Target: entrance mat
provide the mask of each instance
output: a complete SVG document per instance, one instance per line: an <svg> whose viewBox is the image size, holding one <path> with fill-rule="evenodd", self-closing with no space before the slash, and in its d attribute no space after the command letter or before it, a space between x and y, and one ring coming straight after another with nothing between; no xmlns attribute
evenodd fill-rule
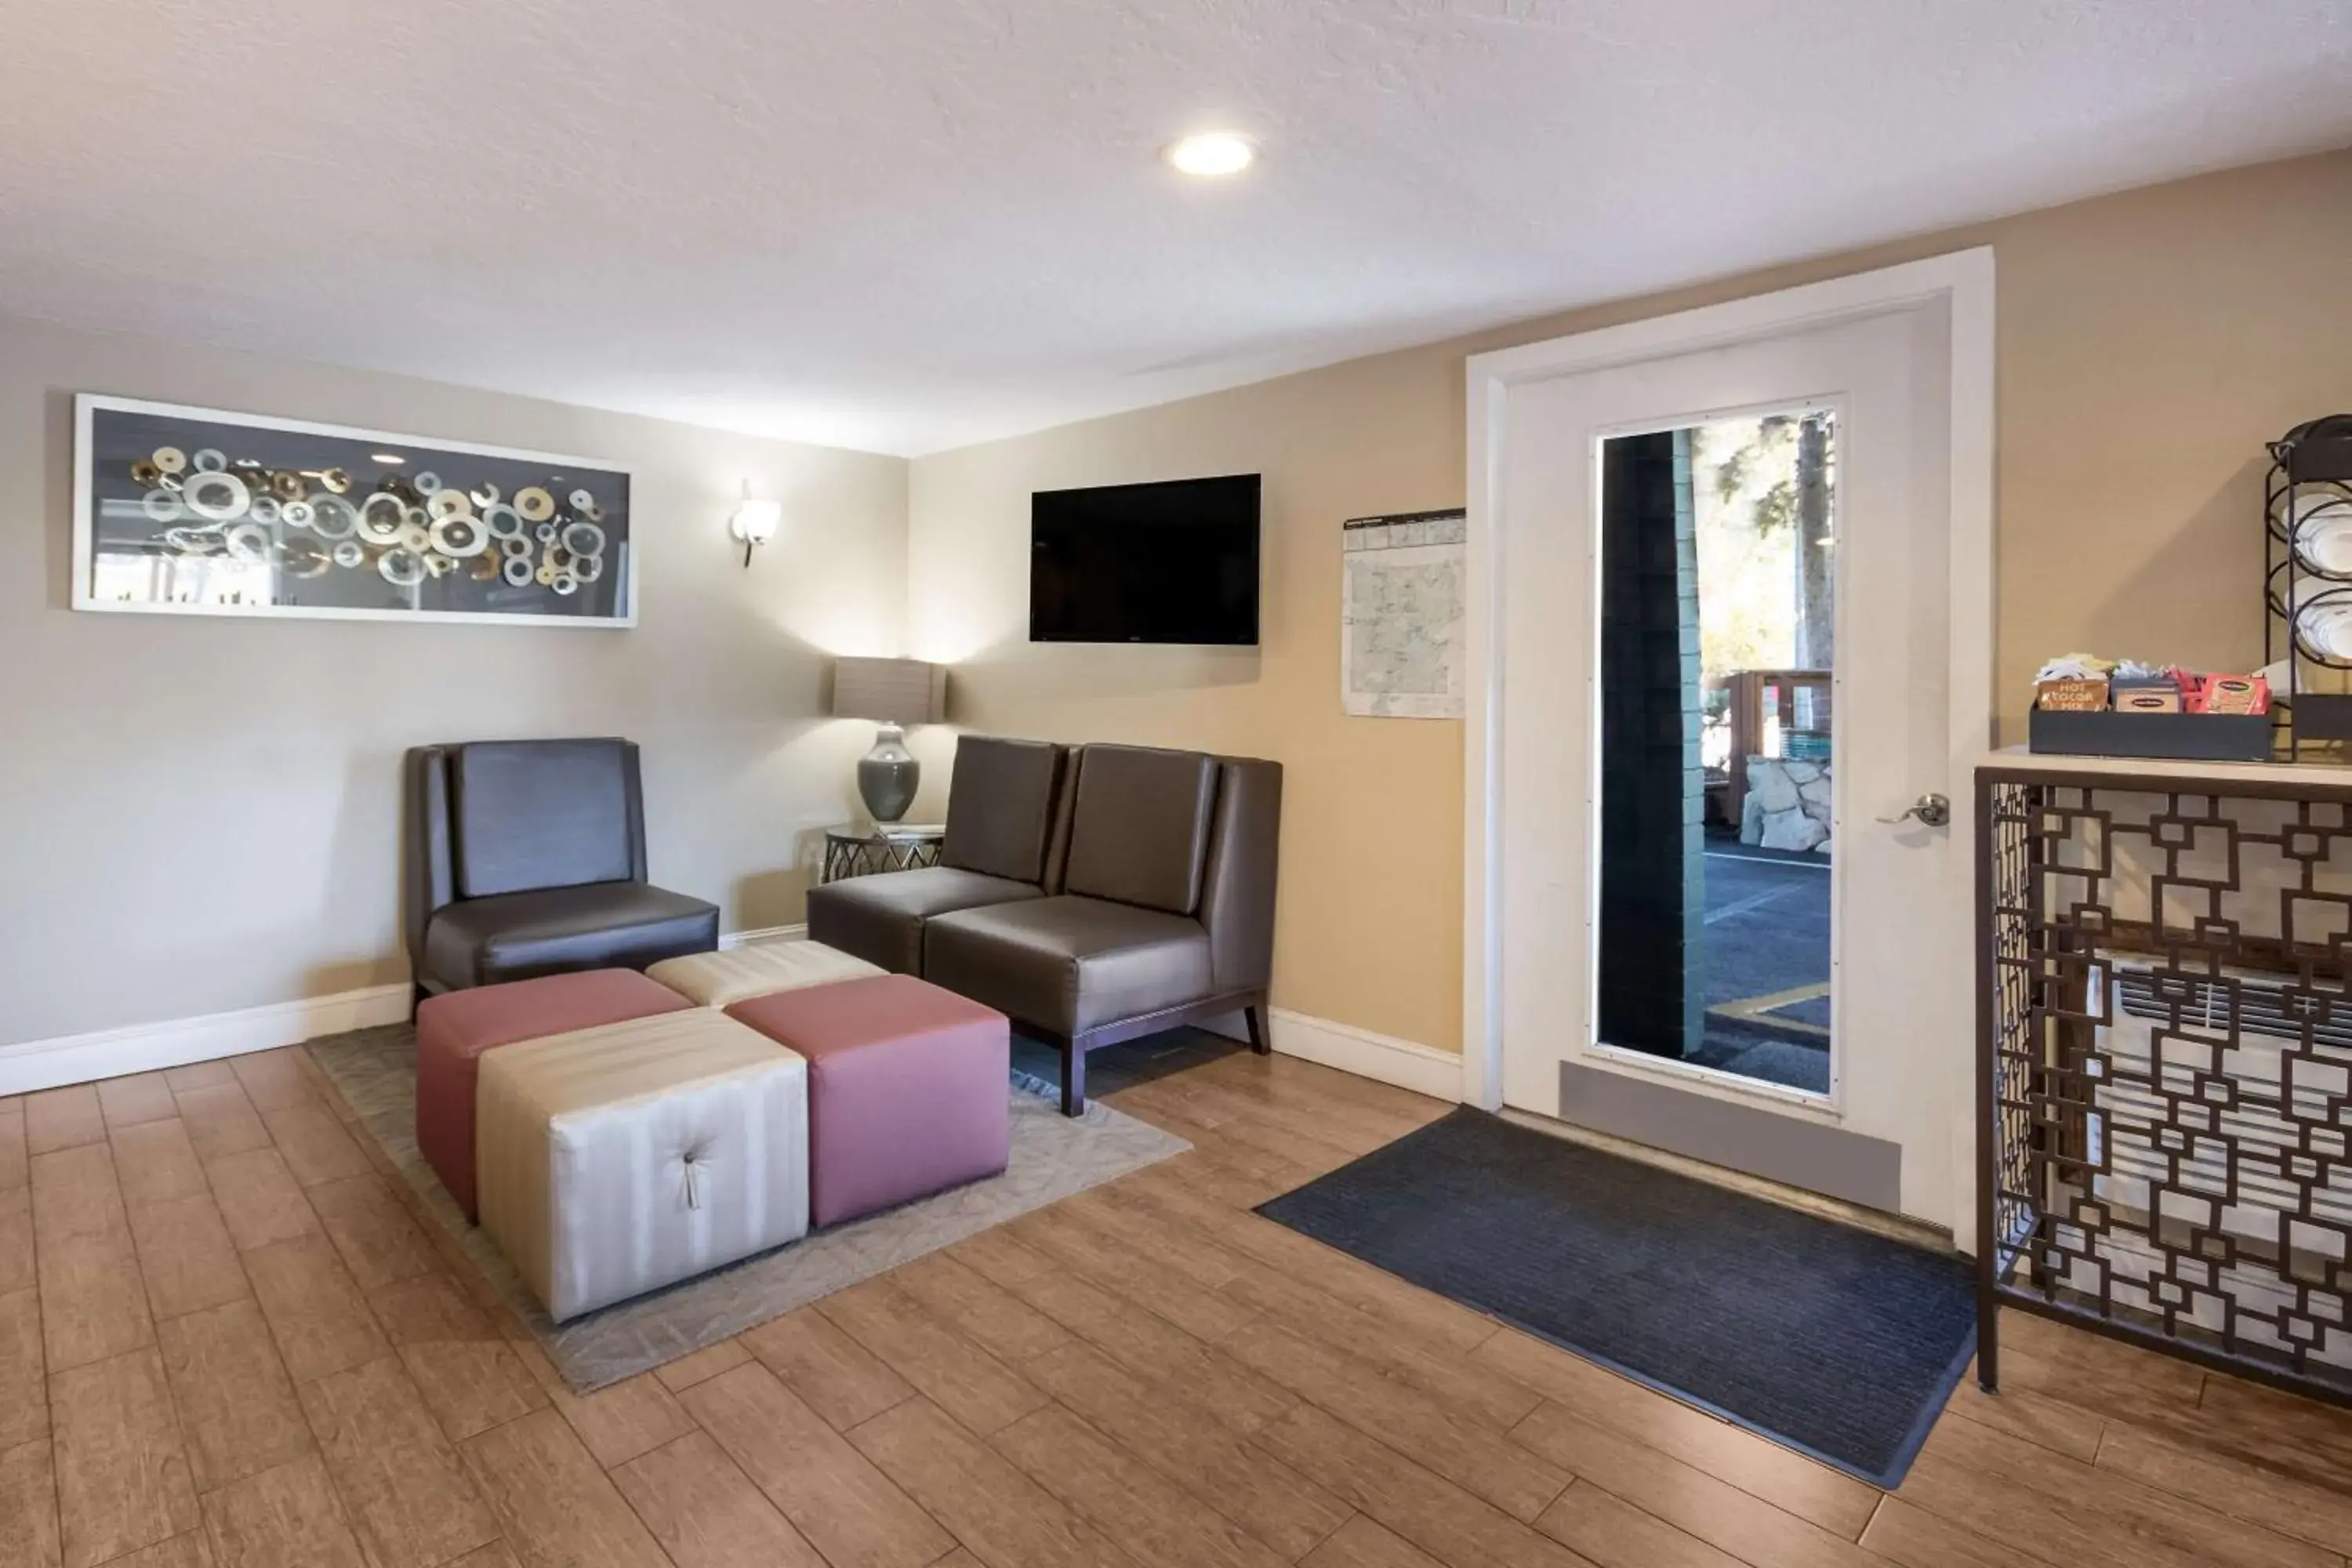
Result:
<svg viewBox="0 0 2352 1568"><path fill-rule="evenodd" d="M1885 1489L1899 1483L1974 1350L1974 1271L1965 1262L1517 1125L1466 1106L1258 1208L1268 1218Z"/></svg>

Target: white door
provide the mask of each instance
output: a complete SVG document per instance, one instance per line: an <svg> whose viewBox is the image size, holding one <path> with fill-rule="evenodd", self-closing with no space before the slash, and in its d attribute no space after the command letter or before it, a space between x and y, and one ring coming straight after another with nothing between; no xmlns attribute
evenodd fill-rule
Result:
<svg viewBox="0 0 2352 1568"><path fill-rule="evenodd" d="M1974 503L1976 475L1955 486L1955 430L1970 468L1990 462L1969 434L1990 414L1971 334L1963 334L1956 381L1954 290L1913 289L1831 312L1798 297L1782 321L1752 307L1727 336L1702 311L1682 342L1667 324L1649 327L1655 345L1570 340L1474 361L1474 647L1485 654L1474 763L1471 1050L1491 1049L1486 1098L1950 1226L1968 1243L1969 1066L1973 1044L1966 768L1989 730L1989 530ZM1827 870L1829 1012L1824 1079L1793 1087L1603 1038L1601 996L1603 443L1767 414L1834 421L1835 453L1832 844ZM1941 824L1898 816L1925 795L1950 803ZM1989 357L1989 278L1956 308L1983 313ZM1955 389L1973 404L1981 378L1986 406L1955 420Z"/></svg>

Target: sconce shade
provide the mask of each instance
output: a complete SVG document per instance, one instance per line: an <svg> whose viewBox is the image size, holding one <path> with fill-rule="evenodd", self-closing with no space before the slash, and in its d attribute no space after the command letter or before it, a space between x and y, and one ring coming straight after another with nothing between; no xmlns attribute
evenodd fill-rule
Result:
<svg viewBox="0 0 2352 1568"><path fill-rule="evenodd" d="M831 713L833 717L859 719L902 725L935 723L944 720L947 667L905 658L843 658L835 660Z"/></svg>
<svg viewBox="0 0 2352 1568"><path fill-rule="evenodd" d="M763 545L773 537L781 522L782 504L777 500L747 496L740 503L730 520L730 531L740 540L750 545Z"/></svg>

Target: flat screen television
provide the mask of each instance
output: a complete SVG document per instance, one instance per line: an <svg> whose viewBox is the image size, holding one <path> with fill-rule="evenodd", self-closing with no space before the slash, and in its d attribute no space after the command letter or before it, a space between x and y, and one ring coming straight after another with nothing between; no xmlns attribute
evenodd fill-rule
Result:
<svg viewBox="0 0 2352 1568"><path fill-rule="evenodd" d="M1034 642L1251 645L1258 643L1260 475L1249 474L1152 483L1035 492L1033 498L1029 638Z"/></svg>

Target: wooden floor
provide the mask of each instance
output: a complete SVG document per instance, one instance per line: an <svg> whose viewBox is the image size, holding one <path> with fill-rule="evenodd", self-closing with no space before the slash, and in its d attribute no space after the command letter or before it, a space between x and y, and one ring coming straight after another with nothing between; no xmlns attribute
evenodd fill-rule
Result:
<svg viewBox="0 0 2352 1568"><path fill-rule="evenodd" d="M1989 1401L1964 1383L1901 1490L1882 1493L1259 1220L1248 1206L1440 1114L1440 1104L1287 1058L1229 1058L1117 1094L1122 1107L1190 1138L1196 1151L972 1239L591 1398L573 1398L432 1226L413 1216L304 1056L284 1052L0 1101L0 1564L542 1568L889 1568L1058 1565L1363 1568L2044 1563L2062 1568L2339 1565L2352 1547L2352 1418L2031 1320L2010 1329L2009 1394Z"/></svg>

